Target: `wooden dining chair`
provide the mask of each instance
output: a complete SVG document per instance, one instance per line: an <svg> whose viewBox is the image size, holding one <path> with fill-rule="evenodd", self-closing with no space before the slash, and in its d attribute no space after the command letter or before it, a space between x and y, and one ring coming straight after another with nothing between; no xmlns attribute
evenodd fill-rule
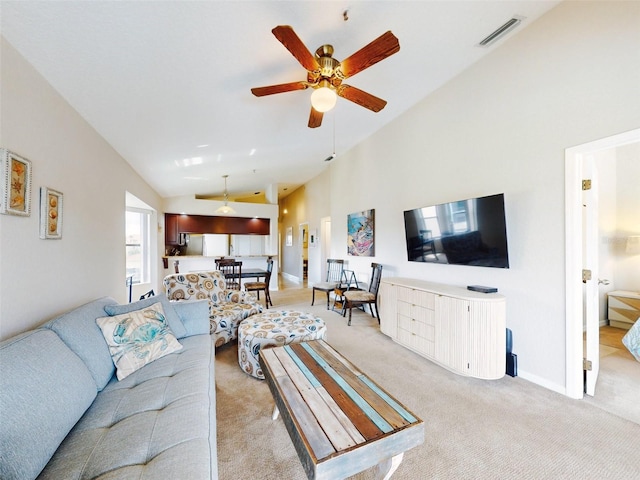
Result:
<svg viewBox="0 0 640 480"><path fill-rule="evenodd" d="M214 259L215 263L216 269L219 270L219 266L220 262L222 262L234 260L233 258L226 258L223 256Z"/></svg>
<svg viewBox="0 0 640 480"><path fill-rule="evenodd" d="M377 298L381 277L383 265L376 263L371 263L372 271L371 279L368 290L348 290L344 292L344 305L343 316L347 309L349 310L348 325L351 325L352 309L355 307L364 307L364 305L369 305L372 317L377 318L379 323L380 321L377 306Z"/></svg>
<svg viewBox="0 0 640 480"><path fill-rule="evenodd" d="M312 306L314 305L315 297L315 291L318 290L326 293L327 301L327 309L329 311L330 295L340 283L343 276L344 264L344 260L340 259L327 259L327 270L326 281L315 284L312 288Z"/></svg>
<svg viewBox="0 0 640 480"><path fill-rule="evenodd" d="M241 278L242 262L234 259L222 259L217 262L218 269L224 276L227 289L236 290L241 290Z"/></svg>
<svg viewBox="0 0 640 480"><path fill-rule="evenodd" d="M259 281L253 282L246 282L244 285L245 290L249 292L257 292L257 299L260 300L260 292L264 290L265 300L265 305L268 310L269 305L273 306L270 295L269 288L270 280L272 272L273 266L273 259L267 259L267 266L265 278L263 282Z"/></svg>

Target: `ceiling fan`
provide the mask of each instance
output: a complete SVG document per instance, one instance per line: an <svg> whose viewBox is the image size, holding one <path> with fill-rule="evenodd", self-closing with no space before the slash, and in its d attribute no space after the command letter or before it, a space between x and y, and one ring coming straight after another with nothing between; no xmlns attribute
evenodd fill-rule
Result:
<svg viewBox="0 0 640 480"><path fill-rule="evenodd" d="M334 50L332 45L323 45L316 50L315 55L311 54L290 25L276 26L272 31L274 35L289 51L307 71L307 80L269 86L252 88L252 93L257 97L311 88L315 89L312 95L312 105L308 125L312 129L321 125L324 112L330 110L336 104L336 95L346 99L375 112L382 110L387 102L355 87L341 83L346 79L377 63L400 50L399 42L392 32L388 31L341 62L332 57Z"/></svg>

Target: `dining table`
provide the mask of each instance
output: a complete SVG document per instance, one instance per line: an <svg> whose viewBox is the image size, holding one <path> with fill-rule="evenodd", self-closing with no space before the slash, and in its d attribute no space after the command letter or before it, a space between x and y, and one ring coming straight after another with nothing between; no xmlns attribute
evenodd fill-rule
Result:
<svg viewBox="0 0 640 480"><path fill-rule="evenodd" d="M256 281L260 281L260 278L266 278L267 272L266 270L258 268L249 268L245 269L242 269L240 277L242 278L240 279L251 278L256 278Z"/></svg>

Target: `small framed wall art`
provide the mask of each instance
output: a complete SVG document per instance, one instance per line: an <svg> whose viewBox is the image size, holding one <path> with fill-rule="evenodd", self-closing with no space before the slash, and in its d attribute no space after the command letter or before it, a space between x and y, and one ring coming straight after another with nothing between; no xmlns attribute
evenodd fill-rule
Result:
<svg viewBox="0 0 640 480"><path fill-rule="evenodd" d="M0 157L2 181L0 188L0 213L23 216L29 216L31 212L31 180L32 174L30 161L6 149L0 149Z"/></svg>
<svg viewBox="0 0 640 480"><path fill-rule="evenodd" d="M40 239L62 239L63 199L63 194L47 187L41 187L40 192Z"/></svg>

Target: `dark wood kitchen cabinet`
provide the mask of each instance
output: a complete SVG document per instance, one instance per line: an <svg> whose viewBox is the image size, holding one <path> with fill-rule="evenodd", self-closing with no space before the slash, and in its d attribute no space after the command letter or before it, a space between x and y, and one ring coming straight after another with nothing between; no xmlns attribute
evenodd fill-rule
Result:
<svg viewBox="0 0 640 480"><path fill-rule="evenodd" d="M170 214L165 214L165 245L177 245L179 242L178 215Z"/></svg>
<svg viewBox="0 0 640 480"><path fill-rule="evenodd" d="M181 233L198 234L233 234L244 235L248 234L263 235L270 235L270 219L266 218L253 218L178 214L170 213L165 213L165 246L172 247L178 247Z"/></svg>

